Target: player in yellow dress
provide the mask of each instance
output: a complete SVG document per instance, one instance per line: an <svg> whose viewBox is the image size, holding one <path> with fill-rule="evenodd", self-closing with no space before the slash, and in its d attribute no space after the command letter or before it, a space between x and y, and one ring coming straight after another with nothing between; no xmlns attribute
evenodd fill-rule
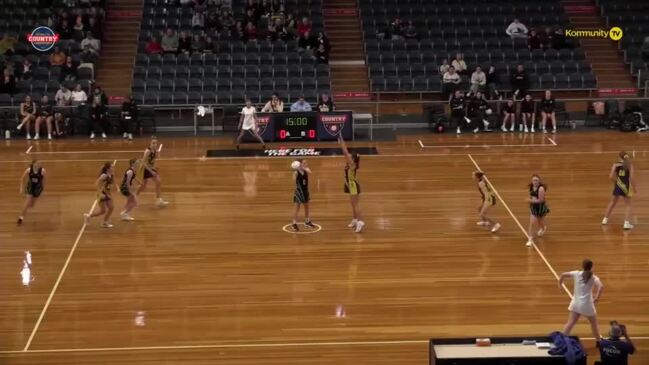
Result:
<svg viewBox="0 0 649 365"><path fill-rule="evenodd" d="M356 233L360 233L363 229L366 223L361 219L361 215L359 205L359 201L361 190L360 185L357 180L357 176L360 165L360 157L358 153L350 154L343 138L341 134L338 134L338 140L346 159L344 192L349 194L353 218L348 227L354 228Z"/></svg>

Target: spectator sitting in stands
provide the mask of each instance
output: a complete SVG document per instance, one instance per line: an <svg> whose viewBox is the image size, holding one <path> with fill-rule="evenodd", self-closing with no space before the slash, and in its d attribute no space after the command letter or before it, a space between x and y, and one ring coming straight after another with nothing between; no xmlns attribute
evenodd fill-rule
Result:
<svg viewBox="0 0 649 365"><path fill-rule="evenodd" d="M197 12L193 14L192 19L192 26L194 30L203 30L205 27L205 18L203 14L199 12Z"/></svg>
<svg viewBox="0 0 649 365"><path fill-rule="evenodd" d="M89 31L90 32L87 32L86 38L83 39L80 44L81 48L85 48L87 46L89 47L90 51L98 55L100 51L101 47L101 42L97 39L93 37L93 33Z"/></svg>
<svg viewBox="0 0 649 365"><path fill-rule="evenodd" d="M501 98L497 88L499 80L498 73L495 66L491 65L486 75L486 86L488 94L490 99L496 97Z"/></svg>
<svg viewBox="0 0 649 365"><path fill-rule="evenodd" d="M61 66L65 63L66 59L66 54L57 46L55 46L53 52L49 57L49 61L51 66Z"/></svg>
<svg viewBox="0 0 649 365"><path fill-rule="evenodd" d="M230 35L231 39L236 40L240 40L244 41L246 40L245 36L245 32L241 21L238 21L234 23L234 24L231 28Z"/></svg>
<svg viewBox="0 0 649 365"><path fill-rule="evenodd" d="M56 28L56 33L58 33L61 40L69 40L73 38L72 35L72 31L67 20L68 19L62 19L59 24Z"/></svg>
<svg viewBox="0 0 649 365"><path fill-rule="evenodd" d="M151 37L145 48L145 52L150 55L153 54L158 54L162 53L162 48L160 43L155 37Z"/></svg>
<svg viewBox="0 0 649 365"><path fill-rule="evenodd" d="M81 84L77 84L74 89L71 93L71 105L74 106L84 105L87 101L88 98L86 93L82 88Z"/></svg>
<svg viewBox="0 0 649 365"><path fill-rule="evenodd" d="M205 21L205 25L208 30L213 31L220 32L222 29L222 24L216 12L209 12L207 17Z"/></svg>
<svg viewBox="0 0 649 365"><path fill-rule="evenodd" d="M268 101L264 106L261 111L262 112L266 113L275 112L283 112L284 106L284 105L281 99L279 99L278 95L275 91L272 95L271 100Z"/></svg>
<svg viewBox="0 0 649 365"><path fill-rule="evenodd" d="M448 68L448 70L443 76L443 82L442 86L444 95L447 99L458 89L461 82L461 78L459 74L454 70L456 69L452 66Z"/></svg>
<svg viewBox="0 0 649 365"><path fill-rule="evenodd" d="M278 39L279 36L278 33L276 25L273 22L269 22L265 33L265 37L267 41L272 42L273 42Z"/></svg>
<svg viewBox="0 0 649 365"><path fill-rule="evenodd" d="M505 33L513 39L518 38L527 38L528 30L526 26L517 19L513 19L515 20L508 26Z"/></svg>
<svg viewBox="0 0 649 365"><path fill-rule="evenodd" d="M405 38L404 37L405 25L400 17L397 16L390 24L390 27L391 39L396 40Z"/></svg>
<svg viewBox="0 0 649 365"><path fill-rule="evenodd" d="M328 64L329 60L329 55L323 44L320 44L316 50L315 52L315 56L314 56L317 63L322 64Z"/></svg>
<svg viewBox="0 0 649 365"><path fill-rule="evenodd" d="M90 63L94 64L98 61L98 57L95 53L91 52L89 46L88 46L83 49L81 55L80 53L80 58L82 63Z"/></svg>
<svg viewBox="0 0 649 365"><path fill-rule="evenodd" d="M178 42L178 52L181 53L189 54L192 50L192 39L187 31L181 31L180 34Z"/></svg>
<svg viewBox="0 0 649 365"><path fill-rule="evenodd" d="M55 95L55 98L56 106L63 107L71 105L71 101L72 93L64 84L61 84Z"/></svg>
<svg viewBox="0 0 649 365"><path fill-rule="evenodd" d="M518 91L517 95L522 98L526 95L529 88L529 78L522 64L518 64L516 70L512 74L510 84L511 82L512 92L517 93Z"/></svg>
<svg viewBox="0 0 649 365"><path fill-rule="evenodd" d="M327 94L321 94L320 99L317 105L317 111L324 113L334 111L335 109L334 105L332 101Z"/></svg>
<svg viewBox="0 0 649 365"><path fill-rule="evenodd" d="M297 23L295 18L293 14L289 13L286 18L285 22L284 23L287 30L290 35L291 39L295 38L295 37L297 33Z"/></svg>
<svg viewBox="0 0 649 365"><path fill-rule="evenodd" d="M4 68L3 73L0 84L0 93L10 94L12 95L16 93L16 80L14 76L9 68Z"/></svg>
<svg viewBox="0 0 649 365"><path fill-rule="evenodd" d="M601 362L595 362L595 365L626 365L628 362L628 355L631 355L635 353L635 347L627 333L626 325L619 324L615 321L610 322L611 328L609 332L609 338L599 340L596 345L600 353Z"/></svg>
<svg viewBox="0 0 649 365"><path fill-rule="evenodd" d="M205 38L205 43L203 52L206 53L218 54L218 44L213 42L213 38L209 36Z"/></svg>
<svg viewBox="0 0 649 365"><path fill-rule="evenodd" d="M89 32L92 32L93 36L97 38L99 40L103 39L103 35L101 26L96 17L89 17L88 20L88 27L87 27Z"/></svg>
<svg viewBox="0 0 649 365"><path fill-rule="evenodd" d="M73 37L77 42L82 40L85 32L85 26L83 22L83 18L80 16L76 16L74 25L72 28L73 33Z"/></svg>
<svg viewBox="0 0 649 365"><path fill-rule="evenodd" d="M299 38L298 43L298 53L305 53L308 55L312 55L313 49L315 47L315 43L309 32L306 32Z"/></svg>
<svg viewBox="0 0 649 365"><path fill-rule="evenodd" d="M206 0L193 0L193 4L192 4L194 12L201 13L201 14L207 11L207 7Z"/></svg>
<svg viewBox="0 0 649 365"><path fill-rule="evenodd" d="M66 59L66 63L62 66L61 76L61 80L62 82L71 81L76 81L77 77L77 66L73 61L72 57L67 55Z"/></svg>
<svg viewBox="0 0 649 365"><path fill-rule="evenodd" d="M17 73L21 80L31 80L33 77L33 70L32 68L33 66L31 62L28 58L24 58L22 64L18 67L17 68Z"/></svg>
<svg viewBox="0 0 649 365"><path fill-rule="evenodd" d="M536 30L532 29L529 36L528 41L528 49L531 51L536 49L540 49L542 48L541 37L537 34Z"/></svg>
<svg viewBox="0 0 649 365"><path fill-rule="evenodd" d="M199 34L194 34L191 43L191 48L192 52L196 52L201 53L205 50L205 45L206 45L205 41L201 35Z"/></svg>
<svg viewBox="0 0 649 365"><path fill-rule="evenodd" d="M415 39L419 40L419 34L416 29L412 21L409 21L407 26L406 26L404 34L406 39Z"/></svg>
<svg viewBox="0 0 649 365"><path fill-rule="evenodd" d="M323 31L319 31L316 40L316 45L318 46L323 45L325 50L330 53L330 42L328 38Z"/></svg>
<svg viewBox="0 0 649 365"><path fill-rule="evenodd" d="M257 38L257 30L255 26L252 22L248 22L244 30L244 35L245 41L255 41Z"/></svg>
<svg viewBox="0 0 649 365"><path fill-rule="evenodd" d="M301 95L298 100L293 104L291 106L290 111L293 112L308 112L312 111L311 105L307 102L305 100L304 95Z"/></svg>
<svg viewBox="0 0 649 365"><path fill-rule="evenodd" d="M442 64L440 65L438 70L441 77L442 76L449 70L450 66L447 59L446 58L442 60Z"/></svg>
<svg viewBox="0 0 649 365"><path fill-rule="evenodd" d="M457 53L455 58L451 63L451 65L455 68L456 72L462 75L468 74L468 71L466 63L464 59L464 57L463 53Z"/></svg>
<svg viewBox="0 0 649 365"><path fill-rule="evenodd" d="M254 25L258 23L259 17L257 17L255 10L251 9L248 9L245 14L243 21L247 26L248 23L252 23Z"/></svg>
<svg viewBox="0 0 649 365"><path fill-rule="evenodd" d="M297 33L299 37L301 37L306 34L310 34L312 30L312 26L311 22L308 17L303 17L301 22L297 25Z"/></svg>
<svg viewBox="0 0 649 365"><path fill-rule="evenodd" d="M649 60L649 36L646 36L640 50L641 55L645 60Z"/></svg>
<svg viewBox="0 0 649 365"><path fill-rule="evenodd" d="M14 49L16 42L17 44L17 39L14 37L12 37L5 33L0 41L0 57L1 57L5 55L11 55L15 53L15 49Z"/></svg>
<svg viewBox="0 0 649 365"><path fill-rule="evenodd" d="M247 11L250 10L256 10L259 6L256 1L257 0L246 0L245 6L245 10Z"/></svg>
<svg viewBox="0 0 649 365"><path fill-rule="evenodd" d="M285 8L283 4L279 4L281 5L271 13L269 22L276 23L279 21L280 23L284 21L286 17L286 13Z"/></svg>
<svg viewBox="0 0 649 365"><path fill-rule="evenodd" d="M476 92L480 91L484 91L484 88L486 84L486 76L484 72L482 70L480 66L477 66L471 76L471 82L470 91L475 94Z"/></svg>
<svg viewBox="0 0 649 365"><path fill-rule="evenodd" d="M539 32L539 36L541 47L542 49L546 50L550 48L551 48L551 39L553 32L551 27L546 27L544 32L540 33Z"/></svg>
<svg viewBox="0 0 649 365"><path fill-rule="evenodd" d="M171 28L167 28L162 38L161 43L163 53L178 53L178 45L179 41L178 36L175 31Z"/></svg>
<svg viewBox="0 0 649 365"><path fill-rule="evenodd" d="M566 38L562 29L558 27L557 27L551 39L551 45L553 49L559 50L565 48L567 48Z"/></svg>

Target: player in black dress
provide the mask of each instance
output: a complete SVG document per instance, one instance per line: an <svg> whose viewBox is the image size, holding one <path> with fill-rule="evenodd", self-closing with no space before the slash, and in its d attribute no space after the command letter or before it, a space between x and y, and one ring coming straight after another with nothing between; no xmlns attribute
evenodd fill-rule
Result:
<svg viewBox="0 0 649 365"><path fill-rule="evenodd" d="M134 191L132 185L134 180L141 184L141 183L136 177L136 171L139 160L135 159L131 159L129 162L129 167L125 172L122 181L120 185L120 193L125 196L127 200L124 209L120 214L122 221L132 221L135 219L130 216L130 212L137 206L137 196Z"/></svg>
<svg viewBox="0 0 649 365"><path fill-rule="evenodd" d="M91 218L104 215L104 218L101 227L106 228L112 228L113 226L110 222L110 217L114 209L114 203L112 197L112 193L114 181L113 165L109 162L105 162L102 168L99 177L96 181L96 185L98 190L96 202L99 208L99 209L93 212L84 214L85 224L88 224Z"/></svg>
<svg viewBox="0 0 649 365"><path fill-rule="evenodd" d="M602 221L602 225L606 225L608 223L608 219L620 198L623 198L625 203L625 219L623 228L627 230L635 227L631 222L631 198L636 189L634 168L630 157L626 152L622 151L619 155L620 160L612 166L609 176L610 180L614 183L614 187L611 200L608 206L604 217Z"/></svg>
<svg viewBox="0 0 649 365"><path fill-rule="evenodd" d="M524 133L532 132L533 134L535 131L535 102L530 94L527 94L521 102L521 106L520 109L522 124L520 124L519 131L524 131ZM513 97L516 98L516 95Z"/></svg>
<svg viewBox="0 0 649 365"><path fill-rule="evenodd" d="M304 206L305 226L312 228L315 228L310 218L309 207L310 196L309 189L309 176L312 171L308 168L305 160L297 160L299 165L294 172L295 190L293 200L295 204L295 207L293 215L292 229L299 232L299 228L297 222L299 210L301 205Z"/></svg>
<svg viewBox="0 0 649 365"><path fill-rule="evenodd" d="M547 189L545 184L543 184L539 175L534 174L529 185L530 220L528 231L529 238L526 245L531 247L534 243L534 238L535 236L533 231L535 224L538 228L538 230L535 235L539 237L543 236L547 229L547 227L544 221L544 217L550 212L546 202L546 193Z"/></svg>
<svg viewBox="0 0 649 365"><path fill-rule="evenodd" d="M547 133L546 127L549 120L552 124L552 133L556 133L557 126L556 115L555 116L556 102L554 98L553 98L550 90L546 90L544 96L541 100L540 104L541 112L541 126L543 133Z"/></svg>
<svg viewBox="0 0 649 365"><path fill-rule="evenodd" d="M450 123L457 125L457 134L461 134L463 129L468 128L470 121L466 116L466 103L464 95L461 90L456 90L449 101L450 111L451 109L450 119Z"/></svg>
<svg viewBox="0 0 649 365"><path fill-rule="evenodd" d="M24 193L26 197L23 209L18 217L17 224L20 225L24 222L24 217L29 209L33 208L36 202L41 195L44 189L45 174L45 170L37 160L33 160L29 168L26 169L21 177L19 190L21 195Z"/></svg>
<svg viewBox="0 0 649 365"><path fill-rule="evenodd" d="M159 151L157 138L154 136L151 140L149 147L145 150L140 169L143 170L143 180L137 192L138 197L146 188L149 180L152 179L155 185L156 201L157 206L161 207L168 205L168 202L161 198L161 179L158 170L155 166L155 162L158 156Z"/></svg>

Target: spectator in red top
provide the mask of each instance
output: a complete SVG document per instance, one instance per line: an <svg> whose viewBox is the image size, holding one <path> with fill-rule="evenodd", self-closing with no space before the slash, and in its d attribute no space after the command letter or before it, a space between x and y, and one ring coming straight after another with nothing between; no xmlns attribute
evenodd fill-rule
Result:
<svg viewBox="0 0 649 365"><path fill-rule="evenodd" d="M162 53L162 48L160 43L155 37L151 37L149 41L146 46L145 51L148 54L158 54Z"/></svg>
<svg viewBox="0 0 649 365"><path fill-rule="evenodd" d="M542 48L542 44L540 36L537 34L536 30L532 29L528 38L528 49L531 51L536 49L540 49Z"/></svg>
<svg viewBox="0 0 649 365"><path fill-rule="evenodd" d="M244 30L244 34L245 38L246 41L255 40L257 37L257 30L253 23L252 22L248 22Z"/></svg>
<svg viewBox="0 0 649 365"><path fill-rule="evenodd" d="M306 32L311 33L312 29L312 25L310 20L306 17L303 17L301 22L298 24L297 28L298 36L302 37Z"/></svg>

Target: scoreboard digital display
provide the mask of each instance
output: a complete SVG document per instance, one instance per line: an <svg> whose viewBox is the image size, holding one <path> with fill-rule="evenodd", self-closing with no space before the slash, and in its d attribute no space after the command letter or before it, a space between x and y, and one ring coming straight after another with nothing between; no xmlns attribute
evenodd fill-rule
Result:
<svg viewBox="0 0 649 365"><path fill-rule="evenodd" d="M258 131L263 140L267 142L282 142L319 141L336 140L338 135L342 135L344 139L349 140L353 139L353 120L351 111L337 111L328 113L310 112L257 113L257 123ZM254 137L244 133L244 141L249 142L254 141Z"/></svg>
<svg viewBox="0 0 649 365"><path fill-rule="evenodd" d="M279 141L313 141L317 140L317 136L316 115L298 115L284 114L275 120L275 138Z"/></svg>

